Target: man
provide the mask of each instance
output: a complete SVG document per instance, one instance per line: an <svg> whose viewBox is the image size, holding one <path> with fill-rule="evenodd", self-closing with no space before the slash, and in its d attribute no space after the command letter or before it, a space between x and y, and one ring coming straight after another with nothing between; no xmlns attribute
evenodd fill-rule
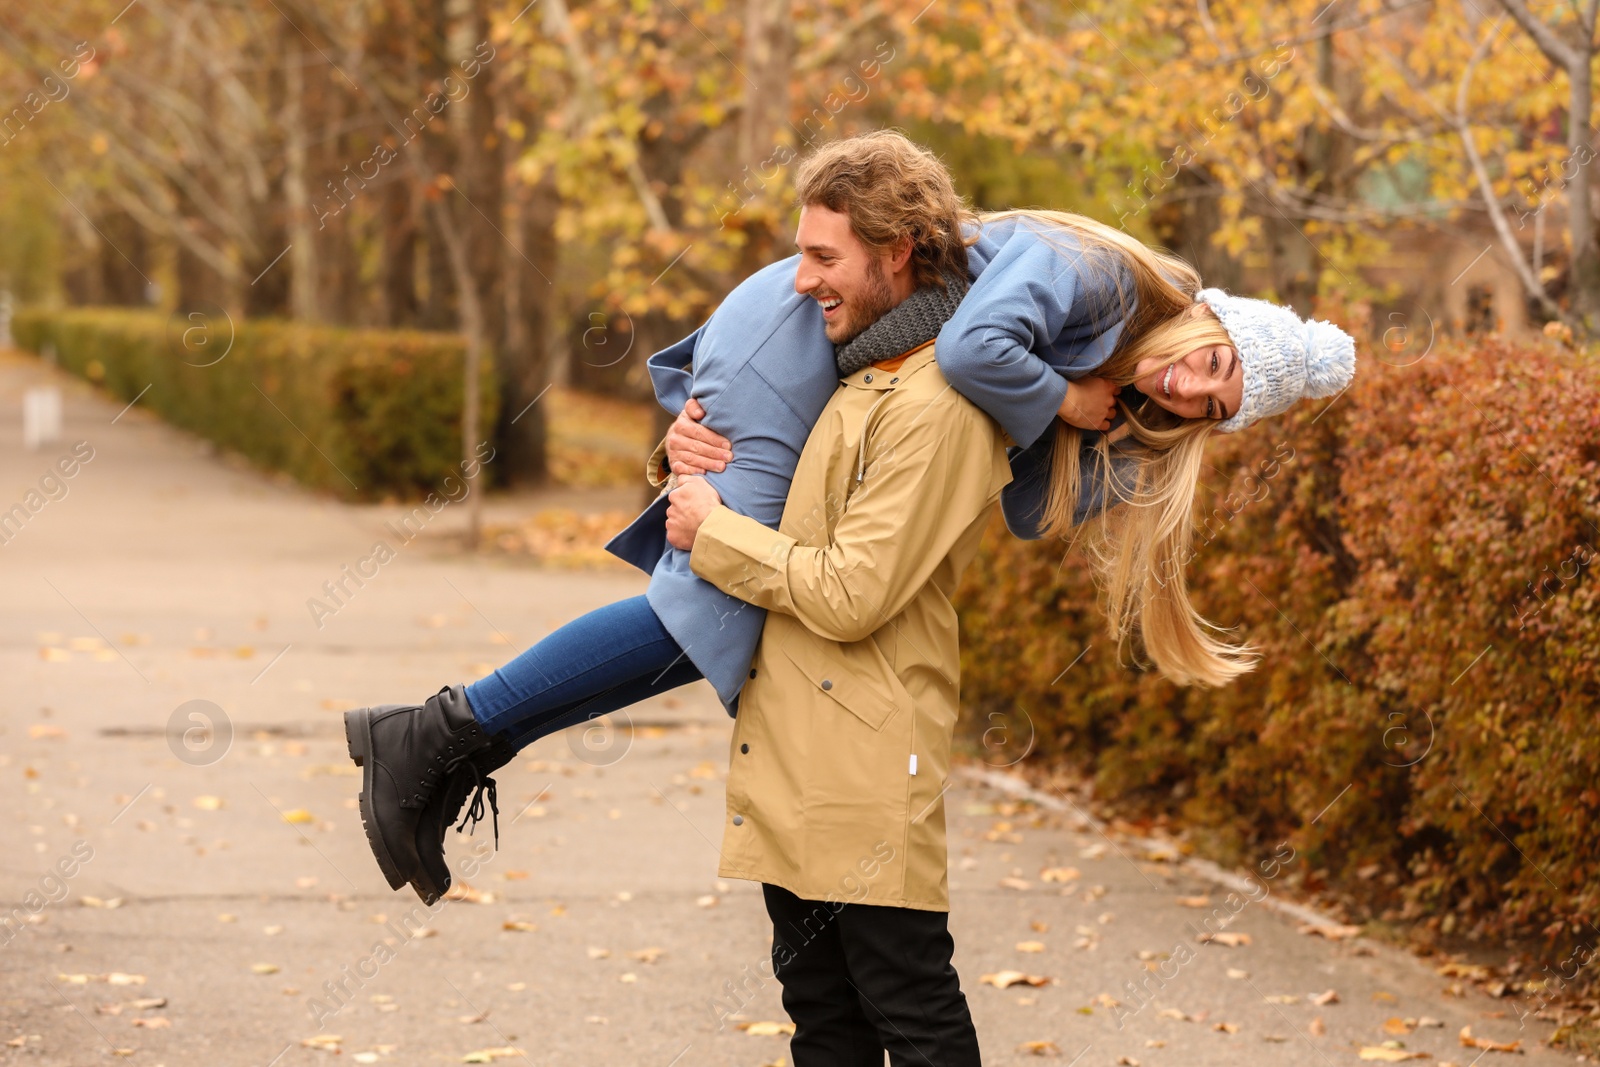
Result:
<svg viewBox="0 0 1600 1067"><path fill-rule="evenodd" d="M874 134L822 148L797 175L800 260L793 286L820 306L842 378L800 455L778 531L727 507L706 480L688 477L672 493L665 526L670 544L689 551L693 574L768 612L732 736L721 875L761 881L774 930L773 961L796 1032L791 1045L796 1067L880 1067L885 1049L894 1064L978 1065L980 1055L971 1017L952 962L943 802L958 704L958 639L951 595L1011 474L999 425L944 381L932 343L967 287L962 208L942 163L896 134Z"/></svg>

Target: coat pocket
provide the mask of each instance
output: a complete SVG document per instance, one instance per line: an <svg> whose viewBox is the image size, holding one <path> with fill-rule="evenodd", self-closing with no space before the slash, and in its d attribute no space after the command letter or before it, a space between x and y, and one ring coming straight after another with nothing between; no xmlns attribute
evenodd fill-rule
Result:
<svg viewBox="0 0 1600 1067"><path fill-rule="evenodd" d="M848 644L825 641L802 629L782 642L782 650L811 685L848 711L874 731L878 731L897 709L897 703L886 680L875 677L875 673L887 672L887 666L870 638Z"/></svg>

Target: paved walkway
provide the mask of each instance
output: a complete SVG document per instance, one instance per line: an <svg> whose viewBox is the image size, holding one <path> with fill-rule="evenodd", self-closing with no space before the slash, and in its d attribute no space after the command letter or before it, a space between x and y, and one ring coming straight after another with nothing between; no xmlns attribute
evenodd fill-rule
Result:
<svg viewBox="0 0 1600 1067"><path fill-rule="evenodd" d="M715 878L728 721L703 685L637 707L629 730L549 737L502 774L502 851L453 837L452 856L472 859L477 898L427 909L384 885L363 838L337 712L359 704L418 700L447 682L471 680L573 615L643 589L634 575L557 573L459 554L448 536L459 518L447 511L317 626L306 604L372 548L401 508L351 506L313 497L217 457L207 445L19 355L0 353L0 510L32 498L39 508L0 550L0 659L11 694L0 717L0 901L17 926L0 934L0 1064L319 1065L337 1048L358 1063L447 1064L484 1050L518 1048L497 1063L757 1066L789 1062L786 1037L761 1032L786 1018L764 963L769 932L756 886ZM1536 1046L1548 1027L1517 1028L1515 1001L1444 993L1452 980L1387 947L1308 936L1271 899L1244 907L1226 933L1248 935L1247 945L1197 944L1195 933L1228 892L1146 840L1099 832L1057 796L1038 803L967 778L951 791L953 919L960 967L989 1064L1037 1063L1036 1053L1083 1065L1315 1065L1359 1062L1357 1048L1386 1040L1385 1019L1437 1019L1398 1041L1459 1065L1508 1058L1460 1047L1459 1030L1525 1045L1531 1067L1568 1061ZM66 392L67 439L31 453L19 445L22 389L52 380ZM196 730L192 748L168 744L168 723L198 710L231 723L231 740ZM82 440L93 453L59 486L48 472ZM1001 989L979 978L1008 970L1055 981ZM1146 988L1147 1007L1126 990L1130 981Z"/></svg>

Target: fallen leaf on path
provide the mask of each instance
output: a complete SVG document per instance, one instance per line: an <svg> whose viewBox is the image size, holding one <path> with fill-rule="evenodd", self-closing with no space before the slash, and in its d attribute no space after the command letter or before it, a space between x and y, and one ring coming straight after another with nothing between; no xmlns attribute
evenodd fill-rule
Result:
<svg viewBox="0 0 1600 1067"><path fill-rule="evenodd" d="M1015 951L1026 953L1041 953L1045 951L1045 946L1043 942L1037 941L1022 941L1015 944Z"/></svg>
<svg viewBox="0 0 1600 1067"><path fill-rule="evenodd" d="M1520 1041L1514 1041L1507 1043L1496 1042L1488 1038L1479 1038L1472 1035L1470 1026L1464 1026L1459 1033L1458 1037L1460 1044L1464 1047L1490 1051L1507 1052L1521 1052Z"/></svg>
<svg viewBox="0 0 1600 1067"><path fill-rule="evenodd" d="M342 1039L341 1035L319 1034L304 1039L300 1042L300 1046L325 1051L339 1052Z"/></svg>
<svg viewBox="0 0 1600 1067"><path fill-rule="evenodd" d="M1070 867L1053 867L1041 869L1039 877L1041 881L1063 883L1077 880L1082 877L1078 868Z"/></svg>
<svg viewBox="0 0 1600 1067"><path fill-rule="evenodd" d="M1123 1055L1118 1058L1117 1063L1118 1067L1140 1067L1140 1061L1134 1058Z"/></svg>
<svg viewBox="0 0 1600 1067"><path fill-rule="evenodd" d="M65 730L58 725L42 723L31 724L28 733L31 740L55 740L64 739L67 735Z"/></svg>
<svg viewBox="0 0 1600 1067"><path fill-rule="evenodd" d="M58 974L58 980L75 985L85 985L91 982L105 982L109 984L123 986L128 985L143 984L147 981L144 975L131 974L120 972L112 972L104 975L72 974Z"/></svg>
<svg viewBox="0 0 1600 1067"><path fill-rule="evenodd" d="M1340 1002L1340 995L1334 990L1330 989L1320 994L1314 995L1309 998L1310 1002L1318 1006L1325 1006Z"/></svg>
<svg viewBox="0 0 1600 1067"><path fill-rule="evenodd" d="M696 903L698 907L705 908L716 907L719 903L719 898L713 894L707 894L697 898Z"/></svg>
<svg viewBox="0 0 1600 1067"><path fill-rule="evenodd" d="M633 951L627 954L629 958L639 960L648 964L653 964L663 955L665 950L659 947L653 946Z"/></svg>
<svg viewBox="0 0 1600 1067"><path fill-rule="evenodd" d="M1050 924L1046 922L1035 920L1030 923L1030 928L1037 933L1047 933L1050 928Z"/></svg>
<svg viewBox="0 0 1600 1067"><path fill-rule="evenodd" d="M1008 877L1000 880L998 884L1000 888L1006 888L1021 891L1025 891L1031 888L1031 883L1023 879L1012 877Z"/></svg>
<svg viewBox="0 0 1600 1067"><path fill-rule="evenodd" d="M1431 1058L1430 1054L1424 1052L1407 1050L1382 1046L1366 1046L1359 1049L1359 1058L1368 1061L1391 1062L1398 1062L1410 1060Z"/></svg>
<svg viewBox="0 0 1600 1067"><path fill-rule="evenodd" d="M1280 994L1276 995L1268 995L1264 998L1268 1003L1281 1004L1285 1005L1298 1003L1301 999L1298 995L1288 994Z"/></svg>
<svg viewBox="0 0 1600 1067"><path fill-rule="evenodd" d="M104 899L92 896L84 896L79 898L81 906L104 909L114 909L120 907L124 902L123 897Z"/></svg>
<svg viewBox="0 0 1600 1067"><path fill-rule="evenodd" d="M1488 980L1492 975L1491 969L1484 965L1455 962L1450 962L1436 968L1436 973L1441 976L1474 980Z"/></svg>
<svg viewBox="0 0 1600 1067"><path fill-rule="evenodd" d="M282 818L284 822L298 825L309 824L315 822L315 816L304 808L297 808L283 813Z"/></svg>
<svg viewBox="0 0 1600 1067"><path fill-rule="evenodd" d="M269 975L278 973L280 969L277 965L269 963L256 963L251 966L252 972L258 975Z"/></svg>
<svg viewBox="0 0 1600 1067"><path fill-rule="evenodd" d="M1322 1018L1319 1016L1314 1018L1308 1027L1308 1032L1313 1036L1324 1036L1326 1033L1326 1026Z"/></svg>
<svg viewBox="0 0 1600 1067"><path fill-rule="evenodd" d="M502 923L502 929L506 931L519 932L536 932L539 928L536 923L518 920L508 920Z"/></svg>
<svg viewBox="0 0 1600 1067"><path fill-rule="evenodd" d="M118 1015L125 1010L147 1010L163 1008L168 1004L166 997L141 998L125 1002L97 1005L96 1010L97 1014L112 1015Z"/></svg>
<svg viewBox="0 0 1600 1067"><path fill-rule="evenodd" d="M1158 1017L1174 1019L1180 1021L1193 1021L1192 1017L1186 1013L1176 1008L1163 1008L1158 1013Z"/></svg>
<svg viewBox="0 0 1600 1067"><path fill-rule="evenodd" d="M493 893L480 891L463 881L455 883L444 895L444 899L464 902L484 904L493 903L496 898Z"/></svg>
<svg viewBox="0 0 1600 1067"><path fill-rule="evenodd" d="M1227 978L1238 980L1249 979L1249 971L1235 968L1227 968L1226 972Z"/></svg>
<svg viewBox="0 0 1600 1067"><path fill-rule="evenodd" d="M1250 935L1243 933L1225 932L1219 933L1204 933L1199 935L1197 940L1202 943L1216 943L1232 948L1248 945L1252 943L1252 939Z"/></svg>
<svg viewBox="0 0 1600 1067"><path fill-rule="evenodd" d="M170 1028L171 1024L171 1019L164 1017L142 1017L131 1020L134 1027L140 1027L150 1029L159 1029Z"/></svg>
<svg viewBox="0 0 1600 1067"><path fill-rule="evenodd" d="M202 795L194 798L192 802L193 806L201 810L213 811L219 810L224 806L224 802L222 798L212 795Z"/></svg>
<svg viewBox="0 0 1600 1067"><path fill-rule="evenodd" d="M588 947L587 954L589 959L594 960L609 958L611 955L611 949L600 947Z"/></svg>
<svg viewBox="0 0 1600 1067"><path fill-rule="evenodd" d="M1176 898L1176 902L1181 906L1191 908L1202 909L1211 906L1211 897L1204 895L1196 896L1184 896Z"/></svg>
<svg viewBox="0 0 1600 1067"><path fill-rule="evenodd" d="M1005 970L991 974L987 974L980 977L980 983L986 983L1001 989L1020 984L1037 987L1053 984L1056 979L1046 976L1030 975L1020 971L1012 970Z"/></svg>
<svg viewBox="0 0 1600 1067"><path fill-rule="evenodd" d="M1361 936L1362 930L1360 926L1334 924L1330 925L1302 924L1297 928L1299 933L1310 936L1319 936L1332 941L1337 941Z"/></svg>
<svg viewBox="0 0 1600 1067"><path fill-rule="evenodd" d="M474 1024L481 1023L487 1020L489 1016L490 1012L486 1010L480 1013L469 1015L462 1015L457 1017L457 1022L464 1024Z"/></svg>
<svg viewBox="0 0 1600 1067"><path fill-rule="evenodd" d="M490 1063L498 1059L518 1057L525 1057L526 1053L522 1050L511 1046L493 1047L467 1053L462 1059L462 1063Z"/></svg>
<svg viewBox="0 0 1600 1067"><path fill-rule="evenodd" d="M795 1024L791 1022L777 1021L755 1021L737 1024L736 1028L742 1030L752 1036L773 1036L792 1035L795 1031Z"/></svg>
<svg viewBox="0 0 1600 1067"><path fill-rule="evenodd" d="M1212 1031L1223 1032L1230 1034L1237 1033L1240 1028L1239 1024L1228 1022L1219 1022L1212 1025Z"/></svg>
<svg viewBox="0 0 1600 1067"><path fill-rule="evenodd" d="M1047 1040L1023 1042L1017 1046L1017 1051L1039 1056L1060 1055L1060 1049L1054 1042Z"/></svg>
<svg viewBox="0 0 1600 1067"><path fill-rule="evenodd" d="M1411 1034L1416 1027L1416 1022L1398 1017L1391 1017L1386 1019L1382 1027L1385 1033L1401 1036Z"/></svg>

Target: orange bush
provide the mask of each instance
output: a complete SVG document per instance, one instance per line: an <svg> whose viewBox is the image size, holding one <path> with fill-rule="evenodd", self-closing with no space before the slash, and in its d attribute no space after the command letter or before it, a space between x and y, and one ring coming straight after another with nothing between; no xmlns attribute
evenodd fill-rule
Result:
<svg viewBox="0 0 1600 1067"><path fill-rule="evenodd" d="M997 713L1031 718L1043 756L1092 775L1098 795L1128 809L1173 813L1220 859L1253 864L1286 838L1298 849L1301 876L1367 916L1420 921L1417 933L1483 937L1540 933L1553 945L1600 941L1600 932L1578 920L1600 905L1600 845L1591 831L1599 815L1600 616L1590 572L1600 540L1600 367L1587 356L1491 342L1436 351L1404 370L1365 356L1356 386L1335 402L1315 401L1239 435L1216 437L1190 579L1200 611L1258 646L1264 657L1258 670L1223 690L1182 690L1120 659L1107 637L1083 563L1059 543L1020 543L995 528L961 589L965 696L975 731Z"/></svg>

